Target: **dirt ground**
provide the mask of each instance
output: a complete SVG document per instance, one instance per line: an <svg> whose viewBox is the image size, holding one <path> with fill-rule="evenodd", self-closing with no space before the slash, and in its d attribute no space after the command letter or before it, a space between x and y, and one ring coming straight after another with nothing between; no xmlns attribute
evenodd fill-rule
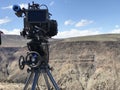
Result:
<svg viewBox="0 0 120 90"><path fill-rule="evenodd" d="M22 90L22 89L24 85L22 84L11 83L7 84L9 83L0 83L0 90Z"/></svg>

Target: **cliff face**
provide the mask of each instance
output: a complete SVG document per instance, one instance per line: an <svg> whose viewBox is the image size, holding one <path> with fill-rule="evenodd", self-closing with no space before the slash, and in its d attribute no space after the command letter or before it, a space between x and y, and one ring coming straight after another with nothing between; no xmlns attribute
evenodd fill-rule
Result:
<svg viewBox="0 0 120 90"><path fill-rule="evenodd" d="M119 86L120 82L120 42L118 41L74 41L70 42L68 41L63 40L59 41L51 42L50 47L50 63L49 61L50 66L54 68L53 72L52 70L52 75L53 75L56 81L62 90L119 90L120 88ZM0 66L4 70L0 72L1 81L16 82L18 83L21 82L23 83L25 81L27 74L27 70L26 72L27 67L22 71L19 70L18 63L18 59L20 55L24 55L27 53L27 49L26 47L22 48L14 48L12 47L11 49L1 48L0 51L0 61L1 59ZM40 78L39 80L39 84L42 89L45 90L45 86L42 80L44 79ZM18 90L21 90L22 86L21 88L18 88ZM6 62L5 64L3 63ZM4 78L3 76L4 74Z"/></svg>
<svg viewBox="0 0 120 90"><path fill-rule="evenodd" d="M57 78L57 79L62 87L66 89L64 90L74 90L72 89L78 90L78 88L81 88L81 90L119 90L119 78L120 80L119 73L120 75L119 69L120 61L119 63L120 57L120 44L119 42L109 41L104 42L90 41L83 41L79 42L61 42L53 44L50 49L51 50L50 57L51 63L53 59L57 61L52 63L53 65L56 69L55 71L57 72L58 70L59 74L56 73L55 77L56 76L58 75L60 79ZM55 53L56 52L58 53Z"/></svg>

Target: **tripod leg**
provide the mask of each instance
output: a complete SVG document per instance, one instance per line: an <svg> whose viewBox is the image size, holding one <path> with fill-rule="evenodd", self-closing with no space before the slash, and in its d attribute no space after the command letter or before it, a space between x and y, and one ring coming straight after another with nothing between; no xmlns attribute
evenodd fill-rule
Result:
<svg viewBox="0 0 120 90"><path fill-rule="evenodd" d="M54 87L56 90L60 90L60 89L54 79L52 75L49 70L50 69L46 69L47 74L49 77L51 81L54 86Z"/></svg>
<svg viewBox="0 0 120 90"><path fill-rule="evenodd" d="M39 71L35 71L34 82L33 80L32 89L30 90L35 90L36 89L36 85L37 85L40 73Z"/></svg>
<svg viewBox="0 0 120 90"><path fill-rule="evenodd" d="M45 73L43 73L44 78L47 86L48 90L50 90L50 84L48 80L47 74Z"/></svg>
<svg viewBox="0 0 120 90"><path fill-rule="evenodd" d="M32 79L34 72L31 72L26 82L23 90L27 90L29 84Z"/></svg>

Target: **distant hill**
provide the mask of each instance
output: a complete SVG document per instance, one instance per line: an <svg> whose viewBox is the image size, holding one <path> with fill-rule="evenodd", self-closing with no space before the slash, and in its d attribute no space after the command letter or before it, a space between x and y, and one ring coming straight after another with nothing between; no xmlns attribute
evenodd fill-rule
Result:
<svg viewBox="0 0 120 90"><path fill-rule="evenodd" d="M65 39L65 41L71 42L76 41L120 41L120 34L102 34L98 35L94 35L88 36L74 37Z"/></svg>
<svg viewBox="0 0 120 90"><path fill-rule="evenodd" d="M97 35L87 36L75 37L64 39L59 39L57 40L61 40L65 42L69 42L82 41L120 41L120 34L100 34L102 35ZM25 44L29 41L21 36L17 35L2 35L2 43L1 47L23 47L27 45ZM58 39L52 39L49 41L55 41Z"/></svg>
<svg viewBox="0 0 120 90"><path fill-rule="evenodd" d="M27 40L21 36L17 35L2 35L2 43L1 47L21 47L26 46Z"/></svg>
<svg viewBox="0 0 120 90"><path fill-rule="evenodd" d="M28 42L31 40L29 39L23 38L22 36L18 35L2 35L2 43L1 47L23 47L27 45L27 41ZM52 41L62 40L60 39L49 39L50 43Z"/></svg>

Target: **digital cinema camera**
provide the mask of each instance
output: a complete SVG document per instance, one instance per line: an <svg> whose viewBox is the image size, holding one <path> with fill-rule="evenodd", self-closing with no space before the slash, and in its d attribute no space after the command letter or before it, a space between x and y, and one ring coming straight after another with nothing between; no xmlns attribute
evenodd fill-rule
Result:
<svg viewBox="0 0 120 90"><path fill-rule="evenodd" d="M55 20L51 20L50 18L51 14L49 13L48 8L47 6L42 4L43 5L35 4L34 5L34 1L32 5L28 4L28 9L22 8L21 10L20 6L16 5L13 6L13 10L17 13L14 13L19 17L24 17L24 27L23 32L22 30L21 35L25 37L26 35L28 39L33 39L37 38L35 39L46 37L51 37L56 35L58 30L57 29L57 21ZM47 9L42 9L40 8L44 7ZM23 15L24 13L24 16Z"/></svg>
<svg viewBox="0 0 120 90"><path fill-rule="evenodd" d="M58 31L57 27L57 23L56 20L51 20L50 17L51 14L50 14L46 5L43 5L35 4L33 1L32 5L28 4L28 9L22 8L21 10L20 6L16 5L13 6L13 10L17 13L14 13L19 17L24 17L24 27L22 33L21 31L21 35L24 37L27 37L27 39L31 39L31 41L27 43L28 50L31 52L27 53L27 56L24 57L23 55L20 56L19 61L19 67L22 71L23 70L25 65L29 65L27 66L31 67L26 70L30 72L30 74L26 82L25 86L23 90L29 90L27 89L32 79L33 79L33 82L31 90L38 90L36 86L38 86L39 88L38 81L40 74L43 74L48 90L52 90L51 89L49 81L50 80L52 83L55 89L56 90L60 90L50 71L51 69L48 63L49 61L49 43L48 39L56 35ZM45 9L43 8L42 10L42 7L45 7ZM47 79L49 78L49 80ZM34 77L34 80L33 78Z"/></svg>
<svg viewBox="0 0 120 90"><path fill-rule="evenodd" d="M16 15L19 17L23 17L24 19L24 27L22 33L21 31L21 36L28 38L26 39L30 39L32 40L28 43L27 44L29 51L34 52L36 52L33 54L37 54L34 56L38 55L36 56L41 56L42 59L41 60L35 59L37 60L32 60L30 57L31 54L28 54L28 57L25 61L27 62L23 63L22 61L21 66L23 68L25 63L26 64L29 66L35 67L40 65L39 61L44 62L42 61L46 61L48 62L49 57L48 48L49 50L48 45L48 39L52 37L53 36L57 35L58 30L57 27L57 21L55 20L51 20L50 17L51 15L48 10L48 7L45 5L44 4L40 5L33 2L32 1L32 5L28 4L28 9L22 8L21 10L21 7L17 5L15 5L13 6L13 10L14 10ZM27 60L31 63L28 63L26 60ZM45 59L47 60L42 60Z"/></svg>

